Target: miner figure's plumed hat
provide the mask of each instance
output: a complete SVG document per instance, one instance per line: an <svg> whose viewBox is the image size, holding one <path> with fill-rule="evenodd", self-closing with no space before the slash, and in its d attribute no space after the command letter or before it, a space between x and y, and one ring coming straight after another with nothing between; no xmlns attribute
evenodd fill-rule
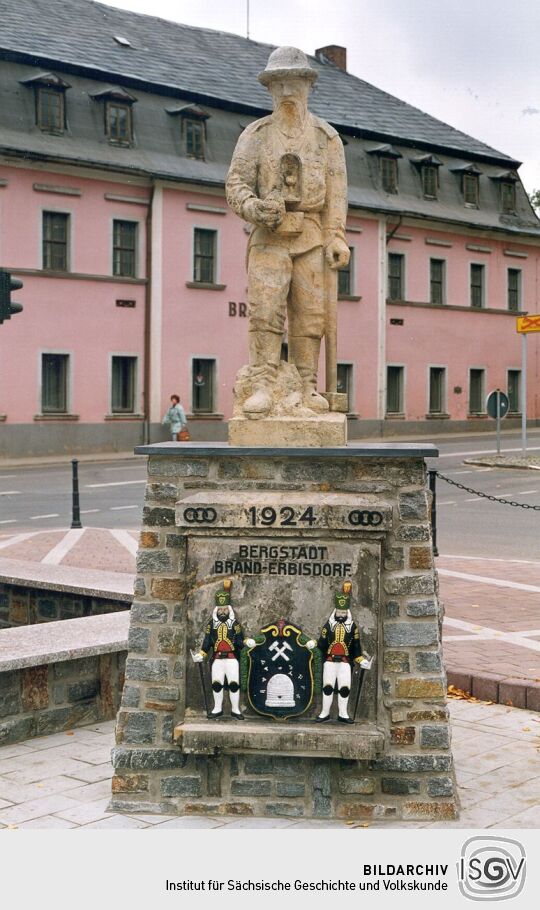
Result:
<svg viewBox="0 0 540 910"><path fill-rule="evenodd" d="M229 579L223 580L223 587L215 593L215 606L218 607L231 606L231 599L230 590L233 582Z"/></svg>
<svg viewBox="0 0 540 910"><path fill-rule="evenodd" d="M348 610L350 607L350 603L352 586L352 582L343 582L342 591L335 593L335 609L344 610Z"/></svg>
<svg viewBox="0 0 540 910"><path fill-rule="evenodd" d="M268 86L273 79L285 78L295 76L306 78L314 83L318 77L318 73L310 66L306 54L298 48L284 46L276 49L269 56L265 70L258 75L258 79L263 85Z"/></svg>

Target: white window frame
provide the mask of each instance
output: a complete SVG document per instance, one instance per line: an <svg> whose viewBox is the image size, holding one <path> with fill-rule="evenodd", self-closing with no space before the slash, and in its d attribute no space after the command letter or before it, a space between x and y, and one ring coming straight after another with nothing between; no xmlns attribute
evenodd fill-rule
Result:
<svg viewBox="0 0 540 910"><path fill-rule="evenodd" d="M63 206L51 204L52 205L43 205L40 209L39 240L38 259L39 266L37 267L42 271L51 271L44 268L43 243L44 245L44 214L49 213L67 215L68 219L67 254L67 265L66 274L77 271L72 267L75 261L75 244L74 240L75 234L75 214L72 209L67 209Z"/></svg>
<svg viewBox="0 0 540 910"><path fill-rule="evenodd" d="M443 262L443 271L442 294L442 307L448 304L448 260L446 256L429 255L429 265L428 280L429 284L428 289L428 298L431 303L431 260L436 260Z"/></svg>
<svg viewBox="0 0 540 910"><path fill-rule="evenodd" d="M118 281L139 279L141 275L140 265L143 261L142 250L143 231L142 222L140 218L134 218L121 214L113 214L110 220L109 231L109 274ZM135 258L135 276L118 276L114 275L114 221L123 221L133 223L137 225L136 233Z"/></svg>
<svg viewBox="0 0 540 910"><path fill-rule="evenodd" d="M469 282L468 286L469 300L469 306L472 310L479 309L486 309L489 297L488 290L488 270L486 262L475 260L469 260ZM472 266L481 266L483 269L483 278L482 301L481 307L474 307L472 304Z"/></svg>
<svg viewBox="0 0 540 910"><path fill-rule="evenodd" d="M350 287L348 295L341 295L345 297L357 295L356 288L356 265L357 249L356 245L348 243L346 238L347 244L351 252L350 265ZM338 274L338 288L339 286L339 272Z"/></svg>
<svg viewBox="0 0 540 910"><path fill-rule="evenodd" d="M343 366L350 367L351 386L348 398L348 409L347 413L355 413L355 397L356 399L355 390L355 363L351 361L338 360L337 366Z"/></svg>
<svg viewBox="0 0 540 910"><path fill-rule="evenodd" d="M407 300L407 284L408 272L407 253L401 250L387 250L386 271L386 298L390 301L389 292L390 275L389 262L389 255L398 255L402 257L403 264L402 281L403 296L399 299Z"/></svg>
<svg viewBox="0 0 540 910"><path fill-rule="evenodd" d="M467 413L469 416L482 415L486 415L486 399L487 377L487 369L485 365L472 365L468 367L468 385L467 408ZM470 410L471 390L471 370L479 370L483 371L483 387L481 391L481 400L482 410L474 412Z"/></svg>
<svg viewBox="0 0 540 910"><path fill-rule="evenodd" d="M522 311L523 295L523 269L515 266L507 266L506 273L507 271L506 292L506 309L510 312ZM517 311L510 310L509 305L508 293L509 291L509 275L510 271L514 271L518 273L518 304Z"/></svg>
<svg viewBox="0 0 540 910"><path fill-rule="evenodd" d="M508 366L506 373L506 389L508 395L509 380L509 376L510 372L517 372L519 375L518 402L518 407L516 411L509 410L508 414L515 415L520 415L522 411L521 402L522 404L522 371L521 366L514 366L516 367Z"/></svg>
<svg viewBox="0 0 540 910"><path fill-rule="evenodd" d="M406 414L406 399L407 377L407 365L402 362L387 362L386 366L385 411L385 417L391 416L389 417L401 416ZM403 370L402 377L403 375L401 410L397 412L390 412L387 410L388 404L388 367L398 367Z"/></svg>
<svg viewBox="0 0 540 910"><path fill-rule="evenodd" d="M219 374L219 357L215 354L202 353L200 354L191 354L189 360L189 375L188 380L190 407L190 414L203 419L220 413L218 407L218 396L219 384L218 380ZM193 364L195 360L212 360L214 363L214 407L213 411L205 412L195 412L193 407L194 403L193 398Z"/></svg>
<svg viewBox="0 0 540 910"><path fill-rule="evenodd" d="M449 366L437 363L428 363L426 369L427 397L426 395L427 406L426 413L431 416L444 415L448 413L448 367ZM431 384L430 380L431 374L431 369L443 369L443 375L442 408L441 412L432 412L430 408L430 398Z"/></svg>

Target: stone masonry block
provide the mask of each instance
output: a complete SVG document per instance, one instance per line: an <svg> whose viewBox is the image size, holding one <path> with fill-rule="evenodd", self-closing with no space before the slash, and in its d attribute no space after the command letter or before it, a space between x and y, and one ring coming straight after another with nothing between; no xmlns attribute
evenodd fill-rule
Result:
<svg viewBox="0 0 540 910"><path fill-rule="evenodd" d="M55 679L63 679L67 678L76 679L87 676L98 676L99 672L99 657L89 657L61 662L54 664L54 675Z"/></svg>
<svg viewBox="0 0 540 910"><path fill-rule="evenodd" d="M141 531L140 536L139 542L139 546L146 549L151 548L155 548L159 546L159 534L155 532Z"/></svg>
<svg viewBox="0 0 540 910"><path fill-rule="evenodd" d="M150 483L146 485L145 495L145 499L167 504L172 506L178 498L178 489L175 483Z"/></svg>
<svg viewBox="0 0 540 910"><path fill-rule="evenodd" d="M397 548L391 548L386 551L384 558L384 567L386 571L398 571L404 568L404 552L402 547Z"/></svg>
<svg viewBox="0 0 540 910"><path fill-rule="evenodd" d="M433 645L438 644L438 624L434 622L428 622L416 621L405 623L385 623L384 630L384 644L388 647L420 646Z"/></svg>
<svg viewBox="0 0 540 910"><path fill-rule="evenodd" d="M112 793L125 793L144 792L149 790L149 779L148 775L136 774L130 774L126 775L115 775L112 779Z"/></svg>
<svg viewBox="0 0 540 910"><path fill-rule="evenodd" d="M35 717L15 717L0 722L0 746L22 741L27 739L34 735L35 721Z"/></svg>
<svg viewBox="0 0 540 910"><path fill-rule="evenodd" d="M407 615L415 617L422 616L430 616L437 615L437 603L432 599L426 599L422 600L409 601L406 605L406 611Z"/></svg>
<svg viewBox="0 0 540 910"><path fill-rule="evenodd" d="M440 678L420 678L410 677L408 678L401 678L396 680L396 696L406 698L419 698L442 697L445 695L445 688Z"/></svg>
<svg viewBox="0 0 540 910"><path fill-rule="evenodd" d="M149 630L136 627L130 627L128 634L128 648L129 652L140 652L145 653L148 651L150 639L150 634Z"/></svg>
<svg viewBox="0 0 540 910"><path fill-rule="evenodd" d="M421 783L419 779L405 778L384 778L383 776L381 783L382 793L395 795L414 794L419 794L421 787Z"/></svg>
<svg viewBox="0 0 540 910"><path fill-rule="evenodd" d="M70 703L85 701L89 699L94 698L99 694L100 690L99 680L83 680L67 687L67 698Z"/></svg>
<svg viewBox="0 0 540 910"><path fill-rule="evenodd" d="M346 795L358 794L365 795L372 795L375 791L375 782L373 778L358 778L346 775L342 775L339 779L339 793Z"/></svg>
<svg viewBox="0 0 540 910"><path fill-rule="evenodd" d="M15 714L20 711L20 698L21 678L20 671L13 671L15 672L0 673L0 718Z"/></svg>
<svg viewBox="0 0 540 910"><path fill-rule="evenodd" d="M416 666L417 670L424 672L435 672L442 669L441 654L439 651L432 651L428 652L420 652L415 654Z"/></svg>
<svg viewBox="0 0 540 910"><path fill-rule="evenodd" d="M396 601L389 601L386 603L385 614L387 618L395 618L399 616L400 608L400 604Z"/></svg>
<svg viewBox="0 0 540 910"><path fill-rule="evenodd" d="M231 794L237 796L269 796L272 792L272 780L264 779L256 779L252 780L244 779L234 779L231 785Z"/></svg>
<svg viewBox="0 0 540 910"><path fill-rule="evenodd" d="M167 550L154 550L150 551L139 551L136 562L136 566L137 572L144 574L159 573L163 571L169 571L172 565L170 555Z"/></svg>
<svg viewBox="0 0 540 910"><path fill-rule="evenodd" d="M28 667L21 671L21 700L23 711L38 711L49 707L49 667L47 665L39 667Z"/></svg>
<svg viewBox="0 0 540 910"><path fill-rule="evenodd" d="M265 807L265 814L277 817L300 817L304 815L304 806L297 804L287 803L268 803Z"/></svg>
<svg viewBox="0 0 540 910"><path fill-rule="evenodd" d="M399 672L410 673L410 663L408 651L402 651L386 650L384 654L384 672Z"/></svg>
<svg viewBox="0 0 540 910"><path fill-rule="evenodd" d="M272 773L273 769L273 758L269 755L246 755L244 761L244 770L246 774L265 774Z"/></svg>
<svg viewBox="0 0 540 910"><path fill-rule="evenodd" d="M175 512L173 508L159 507L152 508L147 506L143 507L143 523L148 527L157 526L167 527L174 526L175 520Z"/></svg>
<svg viewBox="0 0 540 910"><path fill-rule="evenodd" d="M151 593L153 597L165 600L179 600L182 595L182 583L180 579L174 578L153 578L151 584Z"/></svg>
<svg viewBox="0 0 540 910"><path fill-rule="evenodd" d="M144 624L149 623L154 623L163 624L167 622L168 610L165 605L156 603L150 603L150 604L134 602L131 609L131 622Z"/></svg>
<svg viewBox="0 0 540 910"><path fill-rule="evenodd" d="M456 818L457 812L454 803L446 803L436 802L432 803L416 801L418 802L408 802L404 804L403 814L405 819L419 819L448 820Z"/></svg>
<svg viewBox="0 0 540 910"><path fill-rule="evenodd" d="M391 743L394 745L408 745L413 744L415 740L416 728L413 726L400 726L398 727L393 727L390 732L391 734Z"/></svg>
<svg viewBox="0 0 540 910"><path fill-rule="evenodd" d="M130 680L149 681L165 681L168 676L168 662L164 659L156 659L150 658L146 659L132 658L128 658L126 665L126 678Z"/></svg>
<svg viewBox="0 0 540 910"><path fill-rule="evenodd" d="M303 782L291 780L284 781L276 781L276 796L290 798L301 797L305 796L305 785Z"/></svg>
<svg viewBox="0 0 540 910"><path fill-rule="evenodd" d="M431 797L445 797L452 796L454 791L454 787L452 779L449 777L437 777L429 779L428 783L428 795Z"/></svg>
<svg viewBox="0 0 540 910"><path fill-rule="evenodd" d="M421 594L432 594L434 591L434 580L431 574L416 576L395 576L386 578L384 585L384 589L387 594L392 595Z"/></svg>
<svg viewBox="0 0 540 910"><path fill-rule="evenodd" d="M421 728L421 734L420 743L422 748L442 749L446 749L450 746L448 726L426 725Z"/></svg>
<svg viewBox="0 0 540 910"><path fill-rule="evenodd" d="M158 649L160 653L175 654L179 654L182 652L184 645L184 635L183 630L171 628L166 628L159 631L158 642Z"/></svg>
<svg viewBox="0 0 540 910"><path fill-rule="evenodd" d="M51 620L58 618L58 601L52 598L38 597L37 600L37 611L40 617Z"/></svg>
<svg viewBox="0 0 540 910"><path fill-rule="evenodd" d="M298 463L292 461L284 464L282 471L284 480L295 481L329 482L344 481L347 476L347 465L336 462L327 461L321 462L311 462L302 461Z"/></svg>
<svg viewBox="0 0 540 910"><path fill-rule="evenodd" d="M118 741L121 742L137 744L151 743L155 740L156 728L156 715L152 712L132 712L120 711L118 717L117 731Z"/></svg>
<svg viewBox="0 0 540 910"><path fill-rule="evenodd" d="M208 476L209 464L208 460L190 460L159 456L153 456L149 458L148 471L149 475L187 477L191 476L204 477Z"/></svg>
<svg viewBox="0 0 540 910"><path fill-rule="evenodd" d="M404 541L428 541L430 537L430 531L427 525L403 525L397 528L395 535L397 540Z"/></svg>
<svg viewBox="0 0 540 910"><path fill-rule="evenodd" d="M122 698L122 706L135 708L139 706L140 698L140 688L133 686L125 685L123 689Z"/></svg>
<svg viewBox="0 0 540 910"><path fill-rule="evenodd" d="M426 492L422 490L423 491L404 492L399 495L398 504L400 517L404 520L411 521L422 521L428 519L428 501Z"/></svg>
<svg viewBox="0 0 540 910"><path fill-rule="evenodd" d="M409 551L409 565L411 569L422 570L431 568L432 564L432 552L430 547L411 547Z"/></svg>
<svg viewBox="0 0 540 910"><path fill-rule="evenodd" d="M135 771L158 770L170 770L184 768L188 762L188 756L182 753L178 748L164 749L133 749L117 746L113 751L112 759L115 770L123 769ZM124 716L127 712L121 712Z"/></svg>
<svg viewBox="0 0 540 910"><path fill-rule="evenodd" d="M197 776L172 776L163 779L161 782L161 795L167 797L196 797L201 796L202 791L201 778Z"/></svg>

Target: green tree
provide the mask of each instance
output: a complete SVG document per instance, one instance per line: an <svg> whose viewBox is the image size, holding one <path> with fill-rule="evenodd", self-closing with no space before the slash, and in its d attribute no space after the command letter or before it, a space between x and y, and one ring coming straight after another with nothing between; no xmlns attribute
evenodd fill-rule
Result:
<svg viewBox="0 0 540 910"><path fill-rule="evenodd" d="M540 214L540 189L534 189L529 195L529 197L531 204L539 216Z"/></svg>

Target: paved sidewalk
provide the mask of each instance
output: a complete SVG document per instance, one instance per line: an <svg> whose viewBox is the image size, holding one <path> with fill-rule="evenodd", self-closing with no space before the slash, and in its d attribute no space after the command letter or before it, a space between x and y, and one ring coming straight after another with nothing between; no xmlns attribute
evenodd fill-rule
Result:
<svg viewBox="0 0 540 910"><path fill-rule="evenodd" d="M480 698L533 710L540 711L540 561L507 560L463 556L442 556L437 559L442 597L446 612L444 630L445 657L450 683L471 692ZM85 573L94 575L87 580L95 585L95 572L112 573L122 573L123 589L134 571L138 534L136 529L119 530L88 528L81 530L35 531L16 534L0 531L0 574L13 574L14 560L27 567L39 562L40 577L47 568L63 567L79 573L81 586L85 584Z"/></svg>
<svg viewBox="0 0 540 910"><path fill-rule="evenodd" d="M112 771L109 759L113 741L114 722L108 722L0 748L0 829L43 829L64 828L99 829L151 828L160 830L172 828L237 828L422 827L540 828L540 761L539 748L540 720L536 714L506 707L450 700L453 732L453 749L462 810L459 821L430 823L368 822L348 823L343 821L214 817L176 817L160 815L124 815L108 812Z"/></svg>

